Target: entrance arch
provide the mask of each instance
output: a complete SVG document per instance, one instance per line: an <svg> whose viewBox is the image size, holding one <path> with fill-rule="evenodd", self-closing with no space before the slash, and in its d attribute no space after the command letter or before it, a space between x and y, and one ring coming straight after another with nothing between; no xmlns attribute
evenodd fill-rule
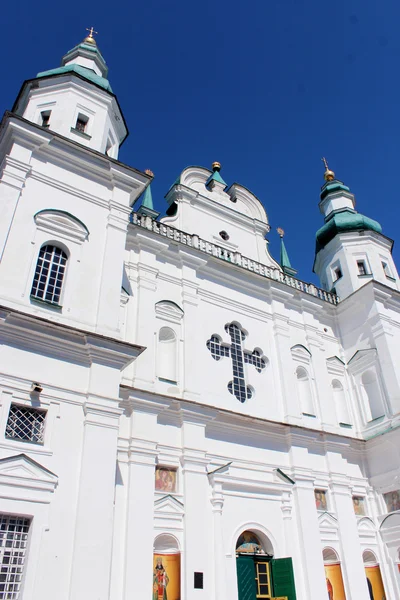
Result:
<svg viewBox="0 0 400 600"><path fill-rule="evenodd" d="M235 547L236 557L238 592L238 600L268 600L278 596L285 596L290 600L296 600L292 563L292 558L285 558L275 559L273 546L271 541L266 534L255 528L249 528L242 531L237 538Z"/></svg>
<svg viewBox="0 0 400 600"><path fill-rule="evenodd" d="M179 600L181 592L181 560L180 549L178 540L172 534L160 534L155 539L154 543L153 566L153 593L152 600L168 600L171 598L174 600Z"/></svg>

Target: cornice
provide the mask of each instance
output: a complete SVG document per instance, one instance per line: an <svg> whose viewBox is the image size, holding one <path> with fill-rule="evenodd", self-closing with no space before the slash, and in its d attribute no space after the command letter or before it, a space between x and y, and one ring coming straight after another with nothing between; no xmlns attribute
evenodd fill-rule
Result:
<svg viewBox="0 0 400 600"><path fill-rule="evenodd" d="M88 366L94 363L99 363L121 369L129 364L141 354L145 347L128 343L92 332L82 330L60 323L56 323L44 318L29 315L0 305L0 335L3 341L36 351L43 352L62 359L72 360Z"/></svg>
<svg viewBox="0 0 400 600"><path fill-rule="evenodd" d="M24 145L33 150L37 149L47 155L50 151L53 158L57 154L61 155L64 166L67 160L76 168L81 170L83 174L87 176L88 171L109 184L124 187L128 191L137 190L130 201L132 205L140 195L151 182L153 178L145 173L109 157L102 153L84 146L51 130L44 129L38 125L14 113L7 111L4 115L0 127L0 144L10 143L12 138L16 137L24 141Z"/></svg>

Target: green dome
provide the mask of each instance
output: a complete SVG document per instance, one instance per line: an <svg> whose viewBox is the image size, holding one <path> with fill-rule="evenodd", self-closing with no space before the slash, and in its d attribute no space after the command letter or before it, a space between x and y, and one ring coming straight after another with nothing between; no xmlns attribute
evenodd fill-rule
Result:
<svg viewBox="0 0 400 600"><path fill-rule="evenodd" d="M316 252L324 248L337 234L355 231L374 231L378 233L382 233L382 227L377 221L348 209L336 213L316 232Z"/></svg>
<svg viewBox="0 0 400 600"><path fill-rule="evenodd" d="M80 75L89 81L99 86L112 93L112 89L108 80L98 75L92 70L77 64L69 64L61 67L38 73L36 77L39 78L55 75L59 75L67 73L76 73Z"/></svg>

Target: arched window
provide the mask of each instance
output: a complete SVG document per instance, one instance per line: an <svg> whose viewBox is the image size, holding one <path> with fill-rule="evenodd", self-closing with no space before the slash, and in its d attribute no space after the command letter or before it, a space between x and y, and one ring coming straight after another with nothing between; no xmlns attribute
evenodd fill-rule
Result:
<svg viewBox="0 0 400 600"><path fill-rule="evenodd" d="M54 304L60 304L61 291L68 257L66 253L58 247L49 244L43 246L40 250L38 258L33 282L31 292L31 297Z"/></svg>
<svg viewBox="0 0 400 600"><path fill-rule="evenodd" d="M368 422L384 415L385 411L382 399L381 391L378 382L376 373L372 370L368 370L361 376L361 381L364 397L366 401L367 417Z"/></svg>
<svg viewBox="0 0 400 600"><path fill-rule="evenodd" d="M303 414L315 416L315 412L313 403L311 387L309 376L305 368L300 366L296 370L297 384L299 396L301 410Z"/></svg>
<svg viewBox="0 0 400 600"><path fill-rule="evenodd" d="M157 373L158 378L163 381L174 383L177 383L177 339L174 330L168 327L162 327L159 332L158 339Z"/></svg>
<svg viewBox="0 0 400 600"><path fill-rule="evenodd" d="M342 384L339 380L335 379L332 382L332 386L334 401L338 423L341 424L350 424L350 417L346 400L344 389Z"/></svg>

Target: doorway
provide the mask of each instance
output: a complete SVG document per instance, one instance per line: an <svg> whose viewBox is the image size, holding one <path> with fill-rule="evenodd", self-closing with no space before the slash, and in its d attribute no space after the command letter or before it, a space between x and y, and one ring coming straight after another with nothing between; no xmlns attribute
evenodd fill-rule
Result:
<svg viewBox="0 0 400 600"><path fill-rule="evenodd" d="M238 600L271 600L278 597L289 600L296 600L296 594L291 557L274 559L272 546L268 538L263 542L261 537L256 531L246 530L239 536L236 546L236 556L238 591Z"/></svg>

